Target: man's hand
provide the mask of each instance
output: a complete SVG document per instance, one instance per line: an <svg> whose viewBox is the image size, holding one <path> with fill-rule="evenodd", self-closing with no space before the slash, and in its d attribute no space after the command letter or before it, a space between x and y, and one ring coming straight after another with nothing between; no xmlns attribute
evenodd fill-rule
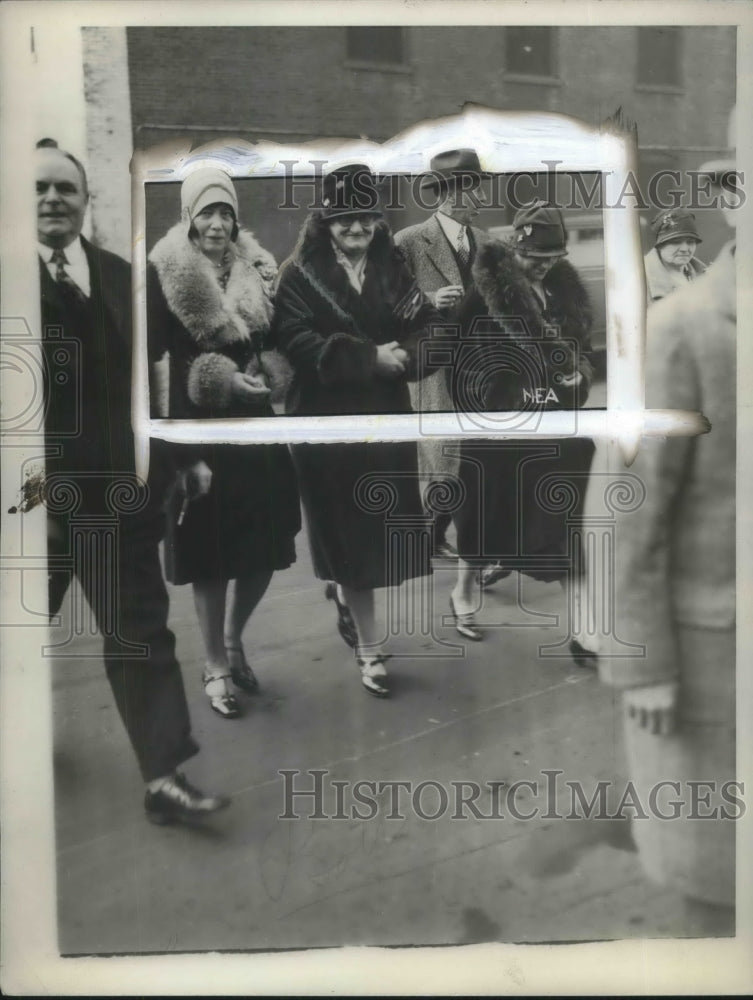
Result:
<svg viewBox="0 0 753 1000"><path fill-rule="evenodd" d="M628 689L623 694L623 703L629 718L654 735L668 736L675 732L677 721L677 705L679 685L676 681Z"/></svg>
<svg viewBox="0 0 753 1000"><path fill-rule="evenodd" d="M233 374L232 385L232 394L235 401L248 402L260 402L265 400L270 396L271 392L262 375L253 375L237 372Z"/></svg>
<svg viewBox="0 0 753 1000"><path fill-rule="evenodd" d="M432 295L432 299L433 303L437 309L446 309L455 305L461 298L463 294L463 285L449 285L441 288Z"/></svg>
<svg viewBox="0 0 753 1000"><path fill-rule="evenodd" d="M179 472L178 487L186 499L190 500L208 493L211 487L212 471L204 461L200 460L191 466Z"/></svg>
<svg viewBox="0 0 753 1000"><path fill-rule="evenodd" d="M378 374L389 377L397 377L405 372L408 355L399 345L397 340L377 346L376 368Z"/></svg>

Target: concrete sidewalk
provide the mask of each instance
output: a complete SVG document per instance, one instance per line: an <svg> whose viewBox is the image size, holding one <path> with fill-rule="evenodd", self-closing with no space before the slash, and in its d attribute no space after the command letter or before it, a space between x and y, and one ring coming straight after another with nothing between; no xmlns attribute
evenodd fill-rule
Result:
<svg viewBox="0 0 753 1000"><path fill-rule="evenodd" d="M606 843L611 824L576 824L543 816L524 821L511 815L504 795L516 779L542 781L542 771L556 769L585 784L622 777L621 724L612 693L568 658L540 658L537 647L565 639L561 588L523 580L522 603L544 619L520 611L516 574L489 591L484 613L500 624L482 643L463 646L453 628L442 624L454 569L438 567L433 580L435 633L465 655L424 658L426 639L403 637L394 648L405 654L389 661L396 694L388 701L373 699L360 686L357 669L335 629L334 608L313 576L303 534L296 566L277 575L247 629L246 644L263 690L253 698L241 694L245 717L229 722L211 713L200 682L202 649L189 586L171 590L171 613L200 755L187 765L187 773L200 787L233 795L233 806L198 828L154 828L144 818L140 776L111 697L94 639L79 645L84 658L59 661L54 676L56 810L60 950L65 954L269 949L351 944L456 944L487 941L529 942L677 936L690 933L679 900L645 881L635 853ZM294 799L301 820L277 818L286 810L282 769L325 770L329 815L336 811L332 781L409 781L501 783L476 801L483 818L464 808L454 820L452 803L436 821L415 814L409 797L400 801L404 819L390 819L390 798L381 795L377 816L367 821L351 817L348 797L344 819L309 819L310 800ZM427 786L419 806L425 814L442 811L436 786ZM521 815L540 802L523 788L513 802ZM297 788L313 786L306 772L295 779Z"/></svg>

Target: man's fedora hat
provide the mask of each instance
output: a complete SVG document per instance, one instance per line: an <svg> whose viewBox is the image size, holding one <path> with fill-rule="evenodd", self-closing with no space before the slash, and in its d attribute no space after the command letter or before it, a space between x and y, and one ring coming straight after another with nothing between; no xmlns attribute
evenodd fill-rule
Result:
<svg viewBox="0 0 753 1000"><path fill-rule="evenodd" d="M342 166L325 175L322 182L322 216L326 219L333 219L342 216L366 213L376 216L382 216L375 176L367 165L360 163L354 163Z"/></svg>
<svg viewBox="0 0 753 1000"><path fill-rule="evenodd" d="M420 190L430 190L437 191L454 186L461 177L470 176L473 181L473 187L477 187L481 180L486 174L482 171L480 162L476 151L472 149L457 149L439 153L430 160L430 171L421 181Z"/></svg>

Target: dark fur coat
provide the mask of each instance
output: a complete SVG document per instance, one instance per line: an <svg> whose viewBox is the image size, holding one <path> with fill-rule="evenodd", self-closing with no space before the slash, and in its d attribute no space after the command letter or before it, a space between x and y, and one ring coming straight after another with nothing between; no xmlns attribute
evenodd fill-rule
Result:
<svg viewBox="0 0 753 1000"><path fill-rule="evenodd" d="M555 263L543 280L546 306L532 289L510 245L493 240L480 248L473 269L473 284L459 308L458 316L466 349L460 358L454 374L455 385L473 385L473 373L463 369L463 356L470 357L469 341L485 346L486 368L478 382L480 395L476 401L481 409L512 410L530 408L567 409L580 407L585 403L594 375L589 357L592 314L588 294L576 270L564 259ZM582 377L578 388L569 386L561 380L579 371ZM464 409L471 409L466 399Z"/></svg>
<svg viewBox="0 0 753 1000"><path fill-rule="evenodd" d="M289 414L373 414L410 412L407 380L415 375L416 344L440 318L416 286L385 225L379 225L369 248L362 292L355 292L343 267L336 260L328 226L314 215L305 225L293 256L282 266L275 304L275 341L294 367L294 379L286 402ZM373 442L350 444L301 444L293 446L303 503L306 509L315 575L360 589L382 588L431 572L425 552L412 550L397 560L389 550L385 514L420 524L422 516L415 443ZM398 377L384 377L376 371L377 345L397 340L409 355L409 370ZM375 509L365 498L375 486L389 502L385 509Z"/></svg>
<svg viewBox="0 0 753 1000"><path fill-rule="evenodd" d="M411 410L406 381L416 377L417 343L440 318L415 282L384 224L378 224L369 250L362 294L354 291L343 268L337 263L328 227L314 216L306 223L293 256L282 266L276 295L275 344L286 354L294 370L294 382L288 398L288 412L314 414L407 412ZM397 340L409 355L408 371L400 378L385 378L376 372L377 345Z"/></svg>

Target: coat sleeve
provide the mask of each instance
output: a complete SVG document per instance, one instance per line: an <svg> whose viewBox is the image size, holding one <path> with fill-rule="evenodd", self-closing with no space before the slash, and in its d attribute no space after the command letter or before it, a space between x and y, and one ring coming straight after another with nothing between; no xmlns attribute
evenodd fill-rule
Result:
<svg viewBox="0 0 753 1000"><path fill-rule="evenodd" d="M616 528L615 583L615 635L622 641L645 647L645 656L623 656L601 656L599 665L601 680L618 687L634 687L671 681L678 677L679 670L670 575L674 549L673 526L677 507L682 501L694 458L696 439L682 436L643 440L631 472L640 477L645 489L645 499L637 509L620 515ZM646 378L648 404L694 411L702 409L696 361L683 329L668 301L669 309L649 310L649 354Z"/></svg>
<svg viewBox="0 0 753 1000"><path fill-rule="evenodd" d="M397 285L398 293L395 311L397 326L396 338L409 357L405 378L409 381L417 381L431 374L438 369L428 362L425 346L440 329L447 326L448 320L442 318L425 294L419 288L406 264L401 263L397 270Z"/></svg>
<svg viewBox="0 0 753 1000"><path fill-rule="evenodd" d="M376 375L376 344L343 332L325 332L322 317L313 302L313 292L296 266L291 262L283 267L277 289L275 304L275 323L273 341L288 358L294 370L306 377L315 377L325 386L331 387L340 384L364 383Z"/></svg>

